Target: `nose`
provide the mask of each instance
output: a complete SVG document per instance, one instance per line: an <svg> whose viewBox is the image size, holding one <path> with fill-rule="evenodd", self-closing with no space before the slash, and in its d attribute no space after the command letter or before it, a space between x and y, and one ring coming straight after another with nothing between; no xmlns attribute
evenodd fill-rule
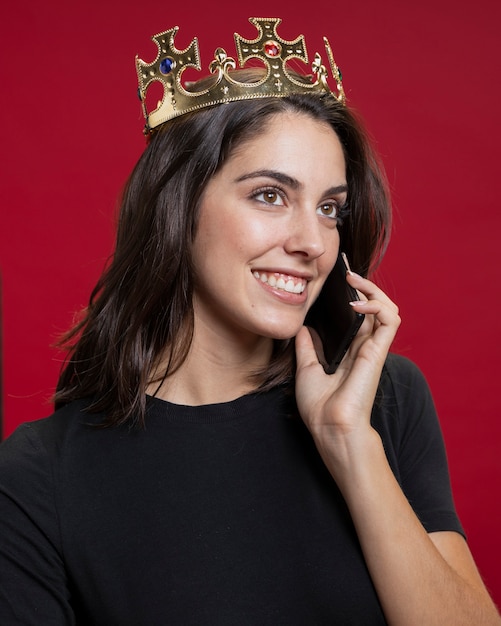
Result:
<svg viewBox="0 0 501 626"><path fill-rule="evenodd" d="M303 211L300 216L296 213L292 215L289 224L288 234L284 244L284 248L288 254L301 255L310 259L314 259L319 257L325 253L326 249L325 232L324 234L325 227L320 224L318 217L315 211Z"/></svg>

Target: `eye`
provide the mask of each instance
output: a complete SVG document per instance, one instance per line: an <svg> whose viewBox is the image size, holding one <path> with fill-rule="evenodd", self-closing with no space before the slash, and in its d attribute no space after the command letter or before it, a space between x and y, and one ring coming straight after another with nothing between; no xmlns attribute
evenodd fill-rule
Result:
<svg viewBox="0 0 501 626"><path fill-rule="evenodd" d="M318 207L317 212L320 215L334 219L338 218L338 210L339 208L337 202L329 202L323 204Z"/></svg>
<svg viewBox="0 0 501 626"><path fill-rule="evenodd" d="M271 188L269 189L264 189L258 190L254 193L252 197L256 200L265 204L272 205L282 206L284 203L283 197L279 190Z"/></svg>
<svg viewBox="0 0 501 626"><path fill-rule="evenodd" d="M341 226L345 217L349 214L348 204L345 202L341 207L337 201L330 201L322 204L317 208L317 214L326 217L330 219L335 220L337 225Z"/></svg>

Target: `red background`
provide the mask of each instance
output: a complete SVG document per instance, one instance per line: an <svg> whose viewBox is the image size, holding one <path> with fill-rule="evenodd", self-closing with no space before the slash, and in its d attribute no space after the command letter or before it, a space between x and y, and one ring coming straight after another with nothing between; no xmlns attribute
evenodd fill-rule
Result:
<svg viewBox="0 0 501 626"><path fill-rule="evenodd" d="M150 62L157 50L148 37L176 24L181 27L176 44L184 48L195 35L199 36L204 68L218 44L233 54L232 32L253 38L256 32L246 20L250 15L285 18L279 32L287 39L305 33L310 57L322 47L321 35L328 34L341 69L350 102L362 111L387 166L395 203L394 236L379 276L384 286L401 307L403 324L394 348L419 363L432 386L446 439L457 506L478 565L497 603L501 604L501 579L497 572L500 550L500 447L499 350L500 346L498 257L501 220L498 198L500 133L498 117L501 98L498 28L501 21L501 4L496 0L478 0L474 3L451 0L423 0L409 4L396 0L299 3L283 0L268 5L258 0L249 8L227 2L193 4L92 0L76 5L61 0L43 3L30 0L3 8L0 38L3 64L0 260L3 279L4 329L4 435L9 434L18 423L47 415L61 357L50 346L60 332L70 325L74 311L83 306L111 248L116 199L125 178L144 147L141 112L136 95L135 54Z"/></svg>

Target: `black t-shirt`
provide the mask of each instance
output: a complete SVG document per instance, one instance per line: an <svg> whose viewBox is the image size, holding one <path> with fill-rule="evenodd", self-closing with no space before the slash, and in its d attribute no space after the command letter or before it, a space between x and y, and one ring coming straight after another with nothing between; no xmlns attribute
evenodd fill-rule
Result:
<svg viewBox="0 0 501 626"><path fill-rule="evenodd" d="M129 626L254 626L373 625L386 624L345 503L320 458L305 426L295 414L292 396L279 387L271 392L252 394L227 403L196 407L180 406L149 397L146 429L96 428L103 416L86 413L87 400L73 402L47 419L21 425L0 449L0 624L44 625L81 624ZM404 358L389 356L373 413L373 424L382 437L389 464L426 531L453 530L462 532L452 501L443 442L428 388L417 368Z"/></svg>

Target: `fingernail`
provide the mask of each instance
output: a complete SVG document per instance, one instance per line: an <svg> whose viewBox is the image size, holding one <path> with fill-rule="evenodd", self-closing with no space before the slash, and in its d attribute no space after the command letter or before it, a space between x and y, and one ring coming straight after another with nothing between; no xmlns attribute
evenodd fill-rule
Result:
<svg viewBox="0 0 501 626"><path fill-rule="evenodd" d="M359 301L352 301L348 303L352 306L364 305L367 304L367 301L363 301L357 300Z"/></svg>
<svg viewBox="0 0 501 626"><path fill-rule="evenodd" d="M341 252L341 254L342 258L343 258L347 273L353 276L357 276L360 277L359 275L352 271L351 267L346 254L343 252Z"/></svg>

